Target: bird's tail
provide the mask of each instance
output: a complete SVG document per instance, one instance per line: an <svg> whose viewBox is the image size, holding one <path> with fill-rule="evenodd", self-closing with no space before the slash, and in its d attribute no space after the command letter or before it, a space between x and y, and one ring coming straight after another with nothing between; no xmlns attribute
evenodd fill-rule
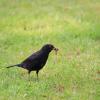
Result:
<svg viewBox="0 0 100 100"><path fill-rule="evenodd" d="M12 65L5 68L8 68L15 67L16 66L20 66L20 64L14 64L16 65Z"/></svg>

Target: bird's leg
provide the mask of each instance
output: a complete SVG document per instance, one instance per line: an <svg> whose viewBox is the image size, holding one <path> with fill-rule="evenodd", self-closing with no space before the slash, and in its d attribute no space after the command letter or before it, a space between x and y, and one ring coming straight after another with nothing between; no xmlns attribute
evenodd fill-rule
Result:
<svg viewBox="0 0 100 100"><path fill-rule="evenodd" d="M30 82L30 72L32 71L28 71L28 79Z"/></svg>
<svg viewBox="0 0 100 100"><path fill-rule="evenodd" d="M37 77L37 81L38 79L38 74L39 70L36 71Z"/></svg>

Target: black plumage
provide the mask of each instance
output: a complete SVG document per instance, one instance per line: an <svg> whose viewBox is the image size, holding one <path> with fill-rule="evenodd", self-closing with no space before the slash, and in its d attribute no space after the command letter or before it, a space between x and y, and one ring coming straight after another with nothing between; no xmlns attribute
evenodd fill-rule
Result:
<svg viewBox="0 0 100 100"><path fill-rule="evenodd" d="M37 77L38 79L38 74L39 72L43 67L45 65L48 58L49 54L52 50L55 50L57 53L58 49L56 48L51 44L47 44L45 45L38 51L34 53L19 64L14 65L6 67L9 68L14 67L15 66L23 68L27 70L28 70L28 74L32 73L30 72L32 71L36 71Z"/></svg>

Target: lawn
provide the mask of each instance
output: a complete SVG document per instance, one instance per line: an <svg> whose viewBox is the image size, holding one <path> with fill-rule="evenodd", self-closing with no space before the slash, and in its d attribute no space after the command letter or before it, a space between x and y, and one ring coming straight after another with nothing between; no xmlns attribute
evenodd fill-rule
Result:
<svg viewBox="0 0 100 100"><path fill-rule="evenodd" d="M100 0L43 0L0 0L0 100L100 100ZM36 80L36 73L32 71L30 81L29 83L27 71L23 69L15 67L16 68L6 69L7 66L18 63L22 61L31 54L42 47L45 43L50 43L55 45L59 50L56 63L54 63L56 57L54 52L51 53L47 62L44 68L40 71L39 76L39 81Z"/></svg>

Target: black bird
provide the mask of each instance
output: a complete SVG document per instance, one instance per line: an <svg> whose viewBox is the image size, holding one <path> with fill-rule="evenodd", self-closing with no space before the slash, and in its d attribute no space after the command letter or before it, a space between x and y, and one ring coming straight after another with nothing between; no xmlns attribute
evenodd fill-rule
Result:
<svg viewBox="0 0 100 100"><path fill-rule="evenodd" d="M56 48L51 44L47 44L45 45L38 51L34 53L30 56L20 63L15 65L12 65L5 68L10 68L15 66L23 68L27 70L28 70L28 74L30 75L31 71L36 71L37 77L38 79L38 74L39 72L43 67L45 65L48 58L49 54L52 50L55 50L57 53L58 49Z"/></svg>

